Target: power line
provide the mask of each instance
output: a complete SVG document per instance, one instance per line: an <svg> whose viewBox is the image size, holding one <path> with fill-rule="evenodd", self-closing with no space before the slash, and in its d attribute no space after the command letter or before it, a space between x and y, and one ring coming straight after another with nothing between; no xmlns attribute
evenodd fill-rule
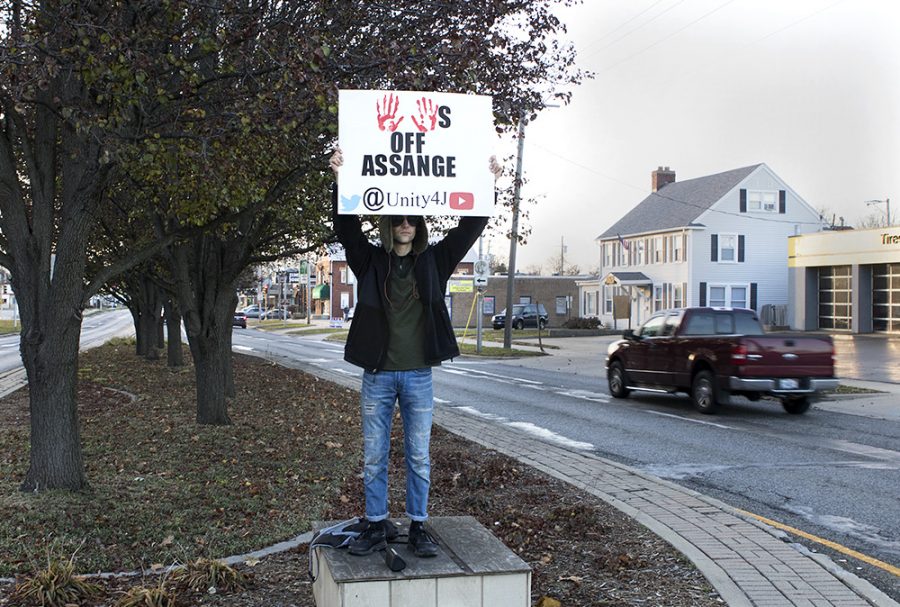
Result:
<svg viewBox="0 0 900 607"><path fill-rule="evenodd" d="M806 221L793 221L770 218L744 213L735 212L712 208L688 201L674 198L661 193L657 190L654 194L667 200L689 207L744 219L749 219L780 224L803 225L821 225L822 222ZM642 192L646 192L646 188L629 183L608 175L563 156L539 144L532 142L532 145L541 149L573 165L625 186L629 187Z"/></svg>
<svg viewBox="0 0 900 607"><path fill-rule="evenodd" d="M619 42L673 9L685 1L680 0L668 8L607 44L591 52L585 57L591 57ZM664 0L658 0L639 13L616 28L591 44L592 47L598 44L615 32L644 14L662 2Z"/></svg>
<svg viewBox="0 0 900 607"><path fill-rule="evenodd" d="M727 0L726 2L715 8L661 39L653 43L615 63L599 71L599 73L606 72L638 56L673 37L695 24L725 7L733 3L736 0Z"/></svg>

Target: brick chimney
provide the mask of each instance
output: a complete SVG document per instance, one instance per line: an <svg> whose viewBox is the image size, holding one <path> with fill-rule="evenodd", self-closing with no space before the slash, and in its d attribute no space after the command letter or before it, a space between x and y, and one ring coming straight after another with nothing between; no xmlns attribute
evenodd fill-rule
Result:
<svg viewBox="0 0 900 607"><path fill-rule="evenodd" d="M651 178L652 176L652 191L656 192L661 189L666 185L675 182L675 172L671 170L668 166L663 167L659 166L657 170L652 171Z"/></svg>

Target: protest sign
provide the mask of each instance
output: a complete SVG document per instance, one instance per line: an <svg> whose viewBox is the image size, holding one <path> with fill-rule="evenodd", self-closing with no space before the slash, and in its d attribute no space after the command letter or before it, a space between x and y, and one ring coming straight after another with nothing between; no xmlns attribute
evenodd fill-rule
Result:
<svg viewBox="0 0 900 607"><path fill-rule="evenodd" d="M496 137L493 123L492 102L488 96L428 92L340 90L339 95L339 141L344 161L338 177L340 214L382 214L491 216L494 212L494 177L488 168Z"/></svg>

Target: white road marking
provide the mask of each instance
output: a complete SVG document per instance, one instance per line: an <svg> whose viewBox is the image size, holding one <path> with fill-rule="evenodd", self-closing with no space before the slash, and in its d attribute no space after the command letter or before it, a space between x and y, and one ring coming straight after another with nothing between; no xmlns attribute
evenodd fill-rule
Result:
<svg viewBox="0 0 900 607"><path fill-rule="evenodd" d="M315 363L328 362L332 359L318 358L299 358L295 360L298 360L299 362L308 363Z"/></svg>
<svg viewBox="0 0 900 607"><path fill-rule="evenodd" d="M657 411L645 410L645 412L661 416L673 418L683 421L712 426L724 429L735 430L736 428L722 424L707 421L691 419L678 415L676 415Z"/></svg>
<svg viewBox="0 0 900 607"><path fill-rule="evenodd" d="M610 398L608 395L584 390L561 390L554 392L557 394L574 398L586 400L593 402L609 402Z"/></svg>
<svg viewBox="0 0 900 607"><path fill-rule="evenodd" d="M446 367L440 367L440 369L447 373L457 375L466 376L470 376L468 372L458 370L454 369L444 368Z"/></svg>
<svg viewBox="0 0 900 607"><path fill-rule="evenodd" d="M838 450L864 456L896 462L900 462L900 452L851 442L843 440L836 440L831 443L832 447Z"/></svg>
<svg viewBox="0 0 900 607"><path fill-rule="evenodd" d="M537 426L529 422L507 422L506 425L519 429L543 439L571 448L583 450L592 450L596 447L590 443L575 441L550 430L542 427Z"/></svg>
<svg viewBox="0 0 900 607"><path fill-rule="evenodd" d="M18 344L8 344L10 345L6 345L0 346L0 348L13 348L18 346Z"/></svg>
<svg viewBox="0 0 900 607"><path fill-rule="evenodd" d="M331 368L332 371L335 371L343 374L352 376L356 377L357 375L356 373L348 371L344 369L340 368Z"/></svg>
<svg viewBox="0 0 900 607"><path fill-rule="evenodd" d="M433 400L441 404L447 404L451 403L451 401L443 399L436 397L434 397Z"/></svg>
<svg viewBox="0 0 900 607"><path fill-rule="evenodd" d="M505 422L507 418L488 413L481 412L481 411L473 407L465 406L456 406L455 409L475 416L490 420Z"/></svg>
<svg viewBox="0 0 900 607"><path fill-rule="evenodd" d="M538 385L544 384L543 382L514 377L498 374L480 370L472 369L467 370L476 373L481 374L493 378L497 378L515 381L527 384Z"/></svg>
<svg viewBox="0 0 900 607"><path fill-rule="evenodd" d="M254 348L245 346L238 345L234 345L233 348L236 349L244 351L254 351Z"/></svg>

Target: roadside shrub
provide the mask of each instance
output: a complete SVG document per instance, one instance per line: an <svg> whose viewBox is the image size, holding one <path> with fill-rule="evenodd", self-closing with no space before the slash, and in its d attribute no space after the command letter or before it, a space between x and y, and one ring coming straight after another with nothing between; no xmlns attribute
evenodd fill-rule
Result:
<svg viewBox="0 0 900 607"><path fill-rule="evenodd" d="M13 600L24 605L39 605L43 607L62 607L73 604L79 604L99 594L101 589L98 585L88 582L81 576L75 575L73 559L67 561L49 560L46 568L16 584L13 594Z"/></svg>
<svg viewBox="0 0 900 607"><path fill-rule="evenodd" d="M570 329L598 329L601 325L600 320L596 318L571 318L563 324L563 328Z"/></svg>
<svg viewBox="0 0 900 607"><path fill-rule="evenodd" d="M247 580L245 575L233 568L218 560L200 558L173 573L173 578L177 584L181 585L195 592L205 593L214 588L216 592L231 592L241 590L245 587Z"/></svg>
<svg viewBox="0 0 900 607"><path fill-rule="evenodd" d="M176 595L165 586L165 579L161 579L157 586L152 587L136 586L131 588L115 603L116 607L176 607L177 601Z"/></svg>

